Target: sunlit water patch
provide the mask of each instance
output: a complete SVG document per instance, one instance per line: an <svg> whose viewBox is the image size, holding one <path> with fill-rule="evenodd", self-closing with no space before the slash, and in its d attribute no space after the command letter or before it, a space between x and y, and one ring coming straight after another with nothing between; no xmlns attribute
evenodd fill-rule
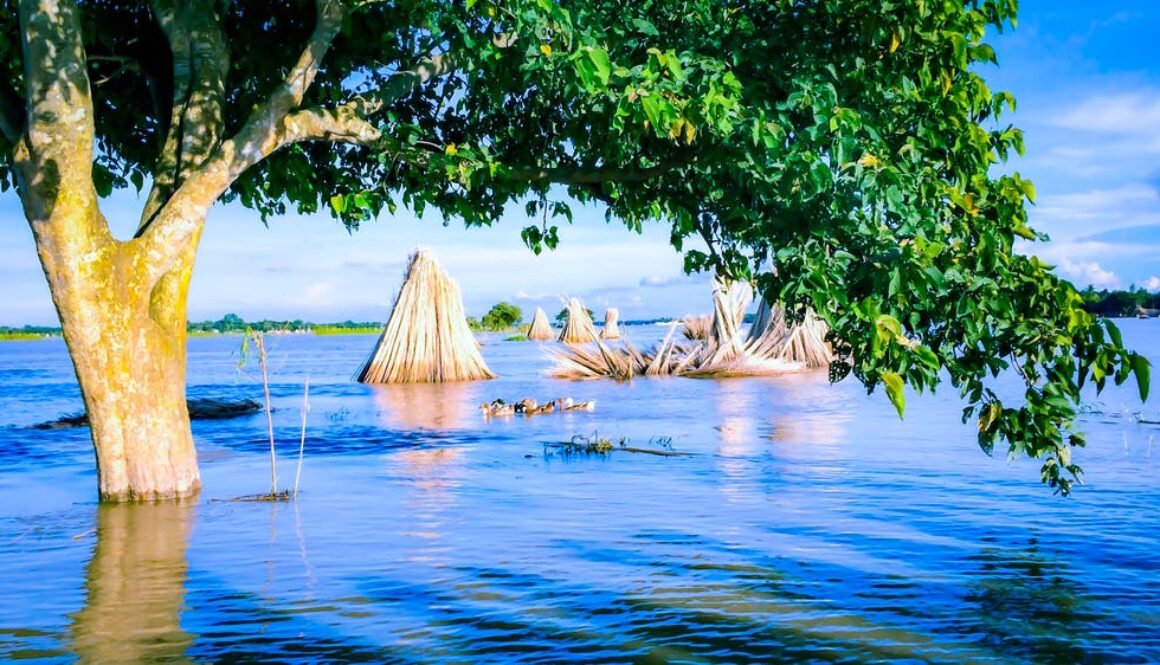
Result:
<svg viewBox="0 0 1160 665"><path fill-rule="evenodd" d="M1088 480L1069 500L1049 495L1034 463L988 458L979 451L951 390L911 400L903 423L884 399L848 382L831 387L821 375L718 381L675 379L570 383L545 378L542 348L489 336L482 351L500 380L461 385L368 387L350 382L374 337L271 337L270 367L281 486L294 483L305 381L311 388L301 494L296 504L240 503L229 499L269 489L265 415L195 423L205 489L197 503L98 507L87 429L36 431L28 426L80 410L80 399L62 343L56 341L0 343L0 659L103 662L285 660L332 662L703 662L908 660L938 662L1152 662L1160 660L1159 425L1160 408L1141 404L1128 385L1093 398L1083 421L1090 447L1077 453ZM238 338L191 339L190 395L262 400L255 366L238 369ZM476 408L483 401L526 397L597 400L596 411L486 421ZM596 433L637 446L691 453L673 458L615 450L605 455L561 455L551 444ZM1160 324L1126 320L1125 339L1160 361ZM661 329L629 329L638 344L657 338Z"/></svg>

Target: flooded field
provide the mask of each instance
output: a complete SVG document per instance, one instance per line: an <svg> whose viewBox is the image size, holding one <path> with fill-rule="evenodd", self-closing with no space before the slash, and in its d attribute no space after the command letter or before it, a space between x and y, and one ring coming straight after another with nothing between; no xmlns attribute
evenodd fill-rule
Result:
<svg viewBox="0 0 1160 665"><path fill-rule="evenodd" d="M482 354L500 379L463 385L368 387L350 381L375 337L285 336L269 340L281 486L293 484L304 380L310 376L310 407L301 495L295 504L239 503L228 500L270 488L264 415L194 424L205 487L197 503L99 507L87 429L35 430L28 426L80 410L79 394L61 341L0 343L0 659L86 662L308 660L320 662L701 662L905 660L943 662L1160 662L1160 406L1140 404L1133 384L1105 392L1082 419L1090 447L1075 454L1088 476L1070 499L1051 496L1031 462L986 457L975 445L973 424L963 426L954 390L910 399L905 423L881 394L869 396L852 380L831 387L822 373L767 379L665 379L572 383L543 378L548 362L540 345L487 337ZM255 367L237 371L239 338L191 339L190 395L262 400ZM596 411L485 421L476 408L484 400L563 397L597 401ZM593 434L692 455L660 456L614 450L606 455L562 455L549 444ZM1124 340L1160 364L1160 321L1123 321ZM638 345L657 339L661 328L629 328Z"/></svg>

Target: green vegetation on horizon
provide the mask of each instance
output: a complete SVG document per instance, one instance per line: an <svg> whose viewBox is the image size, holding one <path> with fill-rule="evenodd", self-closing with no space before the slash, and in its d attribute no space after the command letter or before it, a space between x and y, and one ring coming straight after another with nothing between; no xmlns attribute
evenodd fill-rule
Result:
<svg viewBox="0 0 1160 665"><path fill-rule="evenodd" d="M1121 290L1110 291L1105 289L1097 291L1092 285L1079 292L1084 301L1084 309L1091 313L1106 317L1130 317L1137 316L1142 313L1152 316L1156 316L1160 307L1160 292L1153 293L1131 286L1127 291Z"/></svg>

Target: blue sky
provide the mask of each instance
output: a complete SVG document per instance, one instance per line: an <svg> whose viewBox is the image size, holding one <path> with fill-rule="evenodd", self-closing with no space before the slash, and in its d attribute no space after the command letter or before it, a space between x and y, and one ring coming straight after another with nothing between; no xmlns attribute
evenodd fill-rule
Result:
<svg viewBox="0 0 1160 665"><path fill-rule="evenodd" d="M273 220L267 230L252 213L239 206L217 206L210 215L191 289L190 318L215 318L232 311L248 319L277 318L384 320L410 250L419 245L430 247L460 283L468 312L477 315L504 298L531 312L537 304L556 312L562 296L581 296L594 310L617 305L626 319L709 311L709 286L704 276L684 277L681 257L667 244L668 229L654 224L640 236L604 223L602 213L591 208L578 211L576 225L562 229L560 249L537 257L522 245L518 231L527 223L518 209L490 230L444 226L436 214L419 221L407 213L378 220L351 236L325 214L310 218L291 215ZM1051 235L1051 243L1021 247L1057 266L1057 272L1079 284L1127 288L1131 283L1160 291L1160 1L1022 0L1018 29L992 38L1001 66L983 71L993 90L1009 90L1018 98L1018 112L1004 117L1025 130L1028 156L1007 166L1036 182L1039 197L1031 212L1032 226ZM0 310L0 324L53 324L56 320L28 229L12 192L0 195L0 276L6 291ZM130 191L105 202L105 211L119 234L128 233L141 204Z"/></svg>

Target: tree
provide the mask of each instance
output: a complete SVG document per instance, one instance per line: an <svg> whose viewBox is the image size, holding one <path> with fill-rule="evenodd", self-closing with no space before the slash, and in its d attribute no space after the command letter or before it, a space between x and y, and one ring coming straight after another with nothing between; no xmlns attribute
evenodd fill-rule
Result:
<svg viewBox="0 0 1160 665"><path fill-rule="evenodd" d="M1082 311L1082 298L1043 263L1012 252L1013 237L1039 238L1025 223L1034 186L1016 174L992 175L990 166L1023 149L1021 133L997 121L1012 95L990 91L977 70L996 58L984 35L1015 22L1015 0L888 2L883 0L622 2L614 0L419 0L411 3L154 0L151 4L92 0L0 0L0 182L15 187L32 230L90 417L103 499L148 499L192 494L200 484L184 401L186 295L201 230L214 201L238 202L268 217L293 208L308 214L326 207L349 227L403 204L420 214L429 207L473 225L491 224L515 201L542 219L521 233L533 251L557 245L556 219L570 219L570 202L601 203L609 216L637 232L648 219L668 222L678 251L694 236L708 249L685 251L686 268L756 281L765 296L796 312L811 306L827 321L846 358L831 368L835 381L851 373L871 391L881 384L902 415L905 385L921 392L946 379L962 393L985 451L1005 440L1012 454L1043 459L1043 481L1066 492L1079 469L1069 458L1082 439L1071 427L1082 384L1135 377L1146 396L1149 364L1123 347L1116 327ZM134 237L112 238L99 201L116 188L149 189ZM993 375L1013 365L1027 382L1022 402L1004 405L989 388Z"/></svg>
<svg viewBox="0 0 1160 665"><path fill-rule="evenodd" d="M504 301L495 305L486 313L482 319L481 324L484 329L495 331L508 329L519 323L522 319L522 313L519 307L515 306Z"/></svg>

